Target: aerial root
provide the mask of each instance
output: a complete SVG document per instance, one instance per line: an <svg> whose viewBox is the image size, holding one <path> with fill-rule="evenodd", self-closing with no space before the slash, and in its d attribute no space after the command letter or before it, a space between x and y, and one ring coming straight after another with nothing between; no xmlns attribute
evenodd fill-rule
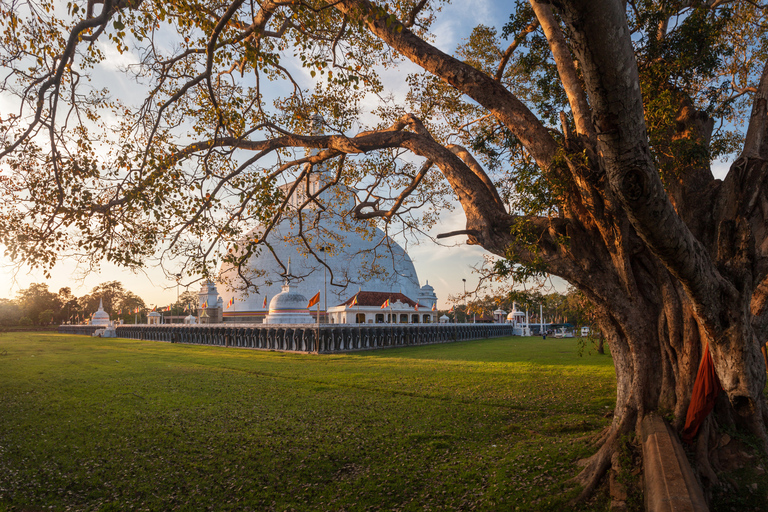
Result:
<svg viewBox="0 0 768 512"><path fill-rule="evenodd" d="M717 441L713 424L714 420L711 415L702 423L696 444L696 458L698 471L704 483L703 487L706 489L718 484L719 480L710 462L710 446L716 449Z"/></svg>

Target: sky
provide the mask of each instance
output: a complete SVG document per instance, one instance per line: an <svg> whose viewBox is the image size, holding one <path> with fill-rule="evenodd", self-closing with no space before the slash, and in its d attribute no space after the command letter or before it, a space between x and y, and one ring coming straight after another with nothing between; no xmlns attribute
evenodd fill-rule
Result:
<svg viewBox="0 0 768 512"><path fill-rule="evenodd" d="M27 268L16 268L7 258L0 256L0 298L13 298L19 290L27 287L32 283L47 283L50 290L57 291L63 287L70 287L76 296L84 295L100 283L108 281L121 281L125 288L142 297L148 305L166 305L176 300L176 294L186 290L199 291L199 283L189 285L186 281L177 287L176 281L167 279L159 268L145 268L143 272L134 273L105 262L99 271L84 275L73 261L62 261L54 268L50 279L45 279L41 271ZM418 244L409 244L407 250L412 259L422 285L427 282L434 287L439 300L438 307L445 309L451 306L449 298L474 289L478 282L478 275L472 268L482 263L485 252L480 247L465 245L466 238L460 236L449 240L450 246L436 245L428 240ZM486 0L469 2L460 1L444 7L432 29L438 47L450 53L469 35L472 27L481 24L500 27L509 16L507 2ZM454 211L444 214L438 226L433 229L432 234L456 230L464 228L464 213L458 206ZM130 83L118 82L112 84L113 93L120 97L130 89ZM109 60L113 65L132 57L128 54L119 55L114 51ZM728 164L719 163L715 170L718 175L724 175ZM394 83L403 83L402 77L409 71L407 65ZM562 281L554 281L558 291L564 291L566 286ZM404 90L400 91L395 90L394 94L403 94Z"/></svg>

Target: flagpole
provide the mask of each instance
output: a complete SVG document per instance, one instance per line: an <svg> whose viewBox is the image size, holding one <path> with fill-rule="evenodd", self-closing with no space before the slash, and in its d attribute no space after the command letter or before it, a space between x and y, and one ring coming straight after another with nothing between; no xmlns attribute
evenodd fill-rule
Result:
<svg viewBox="0 0 768 512"><path fill-rule="evenodd" d="M317 325L316 348L316 353L320 354L319 353L320 330L320 308L319 299L317 302L317 319L316 317ZM325 301L325 296L324 299Z"/></svg>

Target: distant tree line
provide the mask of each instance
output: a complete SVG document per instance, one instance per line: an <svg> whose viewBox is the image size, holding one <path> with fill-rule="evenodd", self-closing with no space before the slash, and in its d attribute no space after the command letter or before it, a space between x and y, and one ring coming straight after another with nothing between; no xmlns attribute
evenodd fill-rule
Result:
<svg viewBox="0 0 768 512"><path fill-rule="evenodd" d="M15 299L0 299L0 326L41 326L66 323L82 323L98 309L100 300L112 320L120 319L127 323L134 322L139 312L146 314L146 305L143 299L125 288L119 280L100 284L93 288L91 292L80 297L76 297L68 286L60 289L58 293L52 292L45 283L33 283L28 288L20 290Z"/></svg>
<svg viewBox="0 0 768 512"><path fill-rule="evenodd" d="M514 291L497 295L487 295L456 303L454 307L445 313L452 319L459 322L486 321L492 321L494 311L501 310L508 314L512 311L515 304L520 311L528 311L530 322L539 322L539 316L542 311L546 323L569 323L575 326L590 326L595 324L594 309L582 293L574 289L570 289L565 293L554 292L546 294L536 291Z"/></svg>

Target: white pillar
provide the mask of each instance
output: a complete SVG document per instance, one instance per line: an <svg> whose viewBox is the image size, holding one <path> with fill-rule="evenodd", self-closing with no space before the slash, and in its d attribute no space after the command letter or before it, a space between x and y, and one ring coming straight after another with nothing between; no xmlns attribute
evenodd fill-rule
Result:
<svg viewBox="0 0 768 512"><path fill-rule="evenodd" d="M531 335L530 331L529 322L529 316L528 311L526 308L525 321L525 328L524 330L525 334L524 333L525 336L529 336Z"/></svg>

